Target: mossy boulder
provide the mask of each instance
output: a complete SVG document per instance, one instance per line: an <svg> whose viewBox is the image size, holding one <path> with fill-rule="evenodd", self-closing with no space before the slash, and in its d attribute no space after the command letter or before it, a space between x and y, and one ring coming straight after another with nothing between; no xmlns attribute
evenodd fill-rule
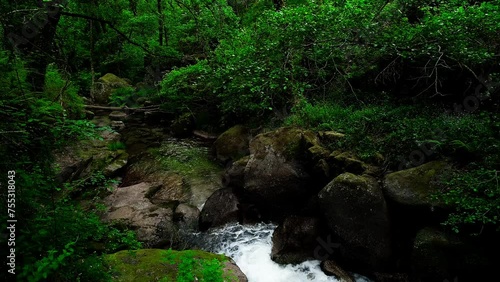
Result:
<svg viewBox="0 0 500 282"><path fill-rule="evenodd" d="M223 132L217 139L214 143L214 146L216 157L220 162L225 163L238 159L249 154L249 141L251 137L249 130L245 126L241 125L237 125Z"/></svg>
<svg viewBox="0 0 500 282"><path fill-rule="evenodd" d="M383 184L383 189L386 196L392 201L400 205L416 208L422 208L429 209L435 206L442 207L445 205L432 199L432 195L438 192L439 190L437 183L438 178L450 168L449 164L443 161L433 161L417 167L396 172L386 175Z"/></svg>
<svg viewBox="0 0 500 282"><path fill-rule="evenodd" d="M280 128L274 131L258 135L250 141L250 158L244 169L244 179L243 192L266 213L278 218L294 210L299 206L305 203L306 199L317 192L310 181L310 175L304 165L307 149L320 143L314 132L298 128L287 127L285 128Z"/></svg>
<svg viewBox="0 0 500 282"><path fill-rule="evenodd" d="M115 89L126 87L130 87L130 84L126 80L115 75L111 73L107 73L102 77L98 79L94 87L93 91L94 101L96 104L107 105L112 94Z"/></svg>
<svg viewBox="0 0 500 282"><path fill-rule="evenodd" d="M363 174L368 167L369 166L357 158L354 154L350 152L334 151L328 157L328 162L330 166L331 170L331 174L335 176L345 172L347 172L359 175Z"/></svg>
<svg viewBox="0 0 500 282"><path fill-rule="evenodd" d="M340 241L340 253L345 262L350 263L362 269L379 270L386 268L391 257L391 241L390 224L385 199L376 179L368 176L359 176L349 173L345 173L338 176L322 189L318 195L320 207L330 229Z"/></svg>
<svg viewBox="0 0 500 282"><path fill-rule="evenodd" d="M283 127L270 132L260 134L251 140L250 144L250 152L256 159L262 159L271 151L278 155L283 157L287 161L301 160L304 159L306 150L316 145L320 145L319 140L314 132L309 130L293 127Z"/></svg>
<svg viewBox="0 0 500 282"><path fill-rule="evenodd" d="M218 281L214 279L222 281L244 282L248 281L246 277L230 258L223 255L219 255L197 250L190 250L180 251L153 249L140 249L142 250L130 251L126 250L104 256L104 261L109 268L112 276L112 281L123 282L175 281Z"/></svg>

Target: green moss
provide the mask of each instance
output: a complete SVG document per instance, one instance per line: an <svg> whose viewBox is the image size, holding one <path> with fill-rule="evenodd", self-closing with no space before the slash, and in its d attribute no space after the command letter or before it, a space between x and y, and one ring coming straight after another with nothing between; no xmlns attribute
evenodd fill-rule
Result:
<svg viewBox="0 0 500 282"><path fill-rule="evenodd" d="M443 205L439 203L431 199L431 195L437 192L438 188L436 184L437 179L449 165L445 162L439 161L433 161L417 167L392 173L387 175L384 181L384 189L389 197L399 203L413 206L424 205Z"/></svg>
<svg viewBox="0 0 500 282"><path fill-rule="evenodd" d="M179 142L165 143L159 148L150 149L150 152L160 163L166 170L177 173L185 177L196 176L201 176L209 174L215 171L221 170L221 168L213 161L211 159L207 148L202 147L192 146L189 144L184 144Z"/></svg>
<svg viewBox="0 0 500 282"><path fill-rule="evenodd" d="M239 159L243 157L249 153L248 149L248 145L250 137L250 134L247 127L240 125L236 125L227 130L218 137L214 144L217 154L218 159L224 162L230 159L235 160Z"/></svg>
<svg viewBox="0 0 500 282"><path fill-rule="evenodd" d="M123 86L128 85L127 81L111 73L108 73L103 76L104 77L99 78L99 82L100 80L101 82L115 86Z"/></svg>
<svg viewBox="0 0 500 282"><path fill-rule="evenodd" d="M275 152L282 153L285 158L289 160L293 159L300 158L302 153L308 148L318 144L318 141L314 132L298 128L290 127L283 127L271 132L259 135L252 142L251 146L254 148L253 152L258 153L263 153L263 156L255 155L258 157L264 157L270 146Z"/></svg>
<svg viewBox="0 0 500 282"><path fill-rule="evenodd" d="M129 251L125 250L112 254L104 256L104 260L111 271L113 281L149 282L150 281L184 281L185 277L190 275L199 279L199 281L223 281L223 278L230 278L230 274L223 274L222 269L223 262L228 261L227 257L198 250L175 251L171 250L149 249L143 249L135 251ZM212 274L220 274L220 280L213 280ZM189 273L184 273L188 270L187 266L189 266Z"/></svg>

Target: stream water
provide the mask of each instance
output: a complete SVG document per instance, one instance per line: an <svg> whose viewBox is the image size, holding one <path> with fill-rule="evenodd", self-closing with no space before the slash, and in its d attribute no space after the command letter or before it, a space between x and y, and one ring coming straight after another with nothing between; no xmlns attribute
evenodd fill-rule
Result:
<svg viewBox="0 0 500 282"><path fill-rule="evenodd" d="M193 234L197 247L207 251L226 255L232 258L248 278L249 282L277 282L340 281L333 277L325 275L320 268L320 261L308 261L295 265L280 265L271 260L270 256L272 246L271 239L276 225L260 223L253 225L230 224L223 227L211 230L205 233L199 233ZM368 282L369 280L359 275L355 275L356 282Z"/></svg>

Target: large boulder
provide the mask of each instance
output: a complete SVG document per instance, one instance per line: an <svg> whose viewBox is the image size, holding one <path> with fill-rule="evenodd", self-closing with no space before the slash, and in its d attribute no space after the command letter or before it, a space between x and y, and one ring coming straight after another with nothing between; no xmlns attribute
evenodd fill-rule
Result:
<svg viewBox="0 0 500 282"><path fill-rule="evenodd" d="M153 204L147 196L153 193L150 191L158 188L148 183L139 183L139 184L127 187L121 187L114 190L111 195L107 196L104 200L106 211L103 215L103 220L108 222L124 224L130 228L136 231L137 237L139 241L143 242L146 247L163 247L173 243L171 239L173 237L174 231L172 220L173 214L172 208L166 208Z"/></svg>
<svg viewBox="0 0 500 282"><path fill-rule="evenodd" d="M113 281L130 282L171 281L223 281L248 282L247 278L231 259L223 255L214 254L198 250L189 250L179 251L155 249L141 249L133 251L125 250L113 254L105 255L104 260L110 271ZM183 270L188 269L188 272Z"/></svg>
<svg viewBox="0 0 500 282"><path fill-rule="evenodd" d="M236 191L240 191L243 189L245 181L244 182L245 170L246 166L250 159L249 155L242 158L236 161L226 170L224 175L222 181L225 187L232 187Z"/></svg>
<svg viewBox="0 0 500 282"><path fill-rule="evenodd" d="M119 77L111 73L107 73L102 77L98 79L94 87L93 91L94 101L96 104L107 105L110 97L115 90L119 88L130 87L130 84L126 80Z"/></svg>
<svg viewBox="0 0 500 282"><path fill-rule="evenodd" d="M388 174L383 181L383 190L386 196L392 201L400 205L415 208L422 208L428 210L437 206L442 208L445 204L437 202L431 196L439 191L436 181L440 175L446 172L446 170L450 168L449 164L443 161L433 161L420 166Z"/></svg>
<svg viewBox="0 0 500 282"><path fill-rule="evenodd" d="M225 163L235 160L239 159L249 154L249 141L251 137L249 130L244 126L240 125L236 125L226 131L220 135L214 143L214 146L216 157L220 162Z"/></svg>
<svg viewBox="0 0 500 282"><path fill-rule="evenodd" d="M175 223L180 230L187 231L198 231L198 225L200 212L197 207L190 205L181 203L177 206L174 212L174 216L173 218Z"/></svg>
<svg viewBox="0 0 500 282"><path fill-rule="evenodd" d="M239 201L229 188L224 188L216 191L209 197L202 209L200 216L199 223L199 227L202 232L212 227L223 225L230 222L237 222L239 219Z"/></svg>
<svg viewBox="0 0 500 282"><path fill-rule="evenodd" d="M375 179L369 176L359 176L349 173L345 173L338 176L322 189L318 195L320 206L329 228L340 241L340 254L345 261L356 265L360 268L371 270L383 269L388 265L391 255L390 226L386 204L382 191Z"/></svg>
<svg viewBox="0 0 500 282"><path fill-rule="evenodd" d="M311 131L295 128L288 127L286 128L280 128L274 131L258 135L250 141L250 158L245 167L244 174L244 191L249 198L268 212L270 216L276 217L280 217L292 211L306 199L317 191L312 186L310 182L310 176L303 165L303 160L307 149L319 143L315 133Z"/></svg>
<svg viewBox="0 0 500 282"><path fill-rule="evenodd" d="M314 252L318 245L317 239L324 234L321 222L316 218L292 216L285 219L285 221L276 228L272 237L272 244L273 242L271 257L273 261L282 264L295 264L303 262L307 260L315 259Z"/></svg>

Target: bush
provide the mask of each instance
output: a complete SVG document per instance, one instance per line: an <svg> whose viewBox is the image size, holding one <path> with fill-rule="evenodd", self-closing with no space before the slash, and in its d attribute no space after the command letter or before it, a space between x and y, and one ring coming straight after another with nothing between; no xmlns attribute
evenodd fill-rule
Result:
<svg viewBox="0 0 500 282"><path fill-rule="evenodd" d="M212 91L211 87L214 82L211 80L213 76L213 71L206 60L202 60L197 63L183 68L173 70L166 75L161 84L160 99L164 102L164 106L167 110L180 113L189 110L193 111L200 108L211 109L216 108L218 101L216 97L216 93Z"/></svg>
<svg viewBox="0 0 500 282"><path fill-rule="evenodd" d="M434 197L455 208L454 212L450 214L444 224L451 227L457 233L465 227L476 226L476 234L486 226L498 226L500 219L500 184L499 171L478 167L470 166L473 168L463 171L457 170L452 172L441 180L443 188L441 192Z"/></svg>
<svg viewBox="0 0 500 282"><path fill-rule="evenodd" d="M400 158L406 156L424 144L431 145L436 149L429 158L435 158L441 156L467 157L464 153L468 153L469 161L476 159L483 159L485 165L491 166L500 165L500 159L495 152L500 146L500 141L495 136L494 123L486 113L468 114L448 114L431 107L424 109L420 106L397 106L389 104L384 106L374 105L367 105L361 108L343 106L325 103L312 104L307 102L303 102L294 108L291 116L286 119L285 124L312 128L318 130L333 130L347 134L344 142L332 145L356 152L361 157L367 159L378 152L383 154L391 166L398 164Z"/></svg>
<svg viewBox="0 0 500 282"><path fill-rule="evenodd" d="M65 111L67 117L75 119L83 118L84 114L83 101L81 97L78 94L79 89L71 80L63 78L59 70L53 65L49 65L46 75L44 92L45 98L50 101L58 103Z"/></svg>

